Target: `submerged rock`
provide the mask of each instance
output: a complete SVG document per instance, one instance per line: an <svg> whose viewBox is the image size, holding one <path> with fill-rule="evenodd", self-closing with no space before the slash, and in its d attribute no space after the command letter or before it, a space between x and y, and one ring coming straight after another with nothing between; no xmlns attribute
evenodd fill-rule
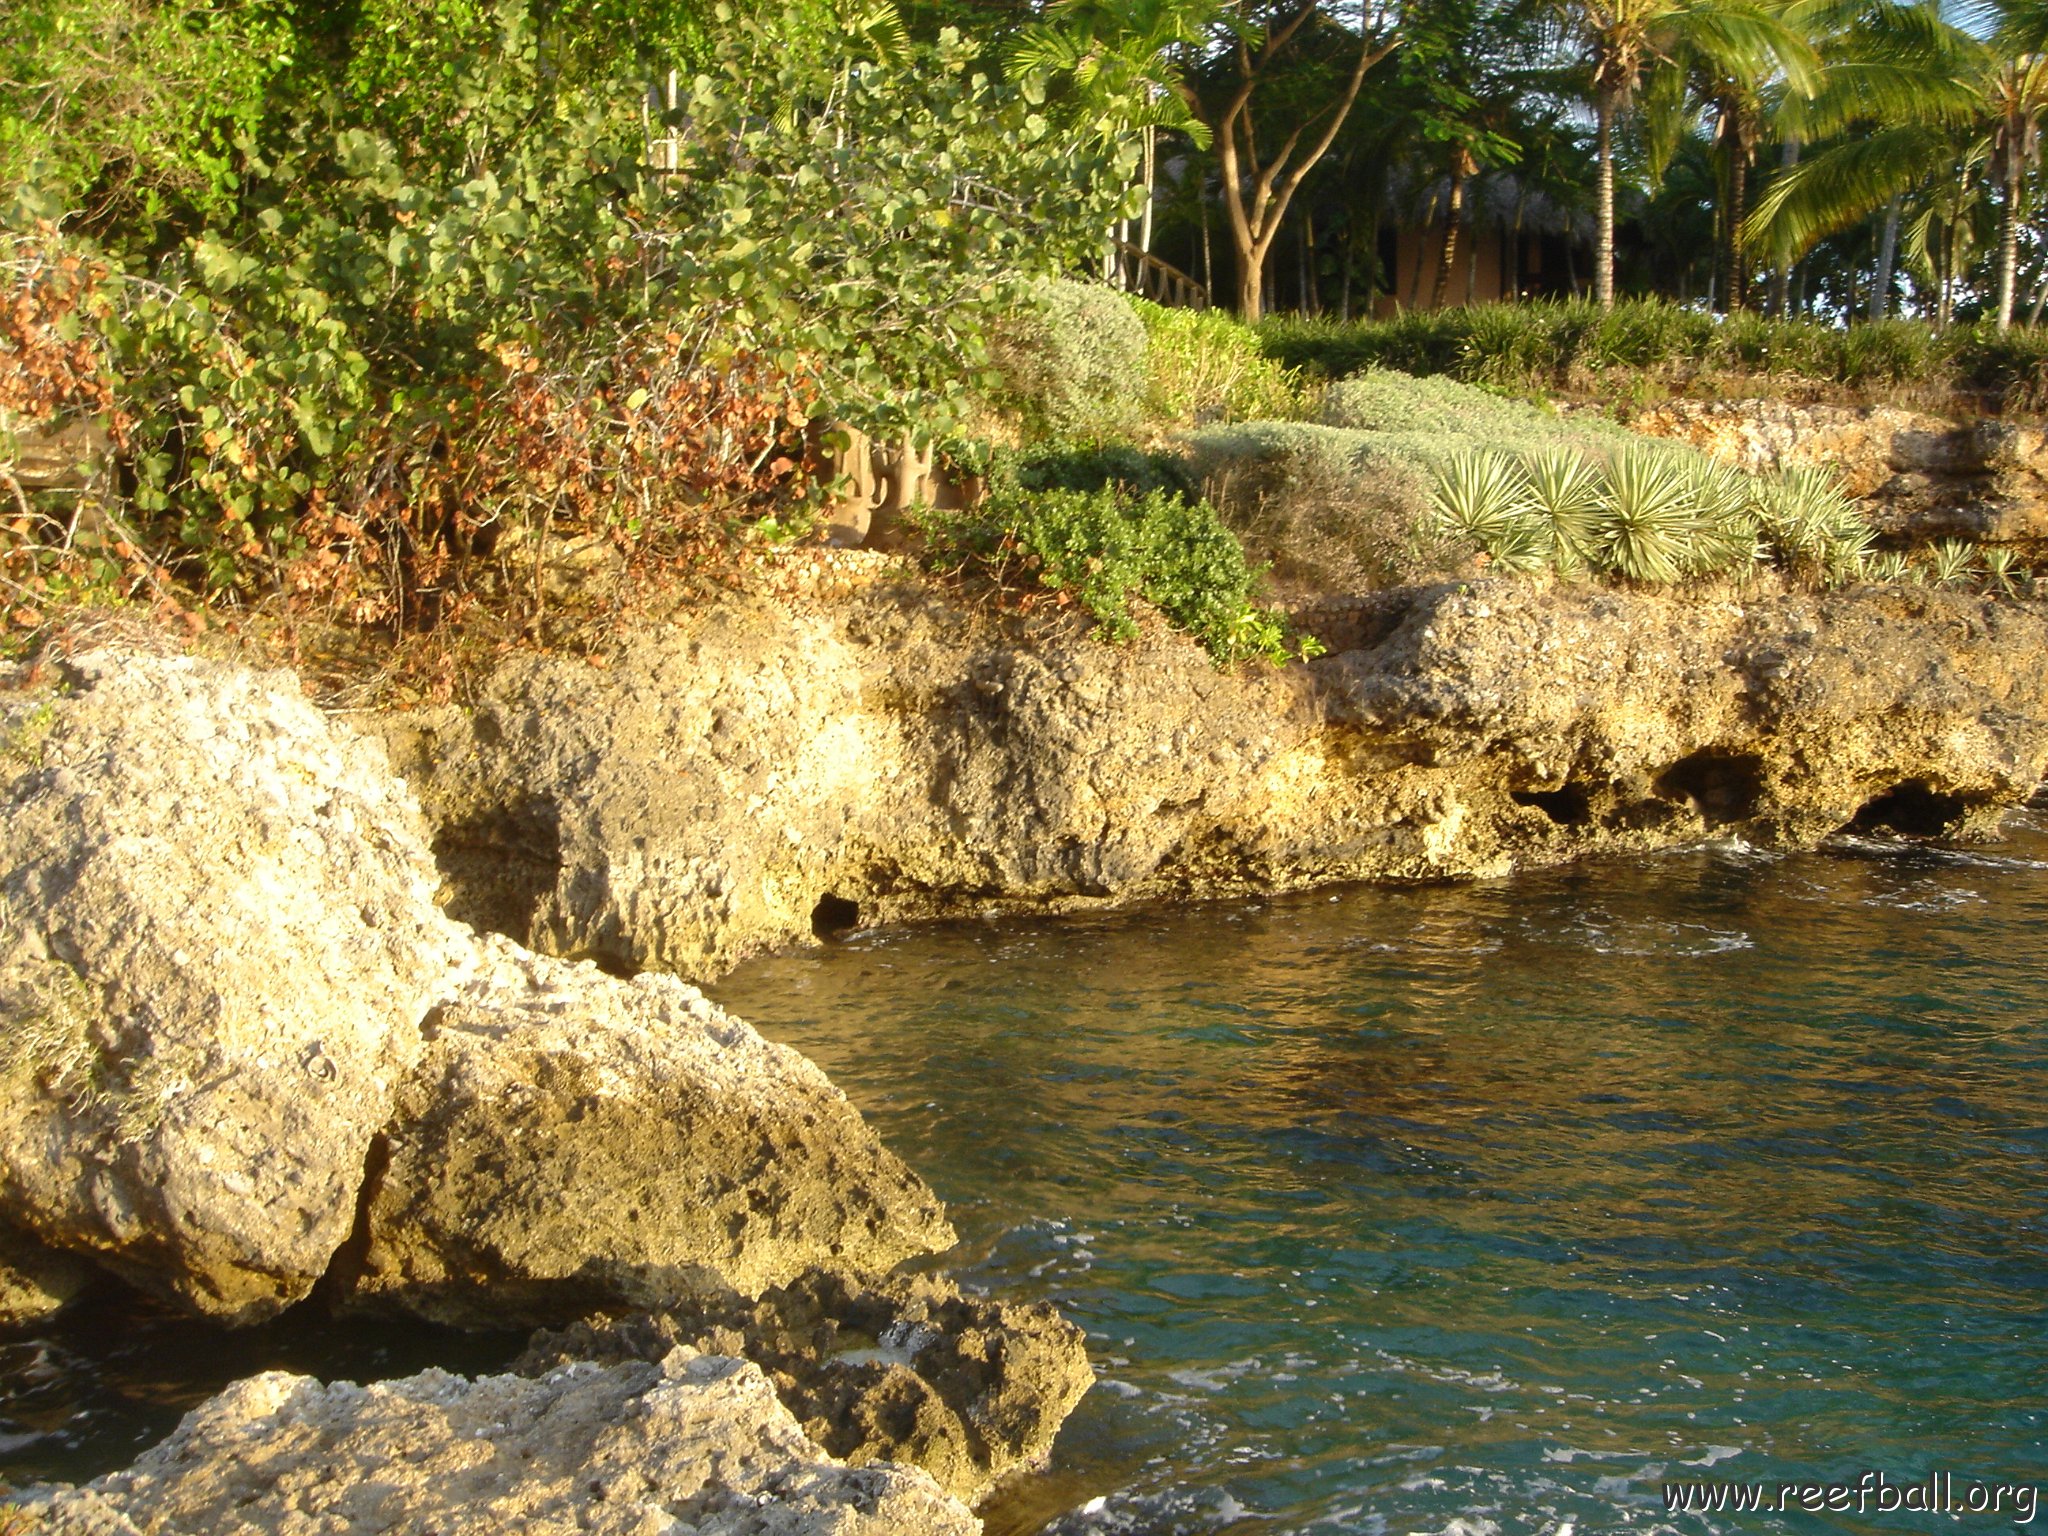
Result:
<svg viewBox="0 0 2048 1536"><path fill-rule="evenodd" d="M415 803L392 778L376 745L334 729L288 679L185 658L101 651L73 662L59 684L0 695L0 1210L0 1217L195 1310L236 1322L255 1322L306 1296L349 1231L370 1140L389 1118L396 1084L419 1053L418 1019L461 967L470 941L433 906L436 877Z"/></svg>
<svg viewBox="0 0 2048 1536"><path fill-rule="evenodd" d="M578 661L524 656L489 680L480 703L381 723L427 806L458 911L545 947L708 978L749 953L867 925L990 911L1059 911L1113 902L1278 890L1341 880L1426 880L1479 875L1714 836L1802 844L1855 825L1980 836L2039 783L2048 755L2048 605L1912 589L1698 595L1496 580L1387 592L1304 615L1331 653L1306 667L1219 672L1193 642L1153 627L1131 646L1104 646L1073 625L1007 625L886 577L887 561L870 556L871 581L831 601L727 608L636 639L601 672Z"/></svg>
<svg viewBox="0 0 2048 1536"><path fill-rule="evenodd" d="M594 1320L537 1336L516 1369L543 1372L570 1360L659 1360L678 1344L748 1358L766 1369L783 1401L820 1445L853 1465L900 1460L928 1469L949 1492L975 1502L1004 1476L1043 1461L1062 1422L1094 1382L1083 1334L1050 1306L966 1296L947 1280L897 1277L864 1286L818 1272L751 1301L735 1297L651 1316Z"/></svg>
<svg viewBox="0 0 2048 1536"><path fill-rule="evenodd" d="M339 1273L359 1304L396 1308L460 1327L544 1323L602 1307L656 1308L735 1290L750 1296L821 1264L872 1274L955 1241L937 1198L873 1134L826 1076L794 1050L771 1044L676 979L648 974L628 982L492 940L477 976L429 1017L423 1058L399 1093L366 1209L367 1247Z"/></svg>
<svg viewBox="0 0 2048 1536"><path fill-rule="evenodd" d="M567 1365L540 1377L500 1376L469 1380L436 1371L364 1387L272 1372L237 1384L186 1416L178 1430L129 1469L79 1489L33 1490L21 1501L38 1536L136 1536L142 1532L203 1532L210 1536L340 1536L344 1533L461 1531L466 1536L824 1536L973 1536L980 1523L920 1470L885 1464L850 1469L808 1440L759 1369L745 1362L680 1348L658 1361Z"/></svg>

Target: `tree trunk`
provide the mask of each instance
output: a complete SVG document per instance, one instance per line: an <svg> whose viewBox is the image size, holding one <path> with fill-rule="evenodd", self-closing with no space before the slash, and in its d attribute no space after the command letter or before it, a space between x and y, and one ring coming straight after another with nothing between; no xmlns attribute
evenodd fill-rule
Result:
<svg viewBox="0 0 2048 1536"><path fill-rule="evenodd" d="M1745 207L1747 187L1747 156L1739 144L1735 148L1730 169L1727 257L1727 287L1730 311L1739 311L1747 307L1746 266L1741 249L1740 229Z"/></svg>
<svg viewBox="0 0 2048 1536"><path fill-rule="evenodd" d="M1869 316L1874 320L1883 320L1889 315L1891 287L1902 215L1901 199L1894 197L1888 205L1880 236Z"/></svg>
<svg viewBox="0 0 2048 1536"><path fill-rule="evenodd" d="M1265 288L1261 271L1294 197L1308 173L1326 156L1357 101L1366 73L1398 45L1399 35L1361 38L1359 53L1340 98L1322 115L1322 131L1304 151L1300 143L1315 119L1308 119L1289 136L1268 164L1260 166L1250 109L1252 96L1264 73L1320 10L1319 0L1311 0L1288 21L1266 33L1256 61L1243 43L1239 45L1240 83L1211 128L1220 166L1223 196L1239 271L1239 306L1242 319L1255 324L1264 314ZM1189 87L1186 93L1191 109L1201 110L1199 99Z"/></svg>
<svg viewBox="0 0 2048 1536"><path fill-rule="evenodd" d="M1603 309L1612 309L1615 301L1614 284L1615 249L1614 172L1612 145L1612 131L1615 103L1610 92L1601 92L1596 103L1596 143L1597 165L1596 192L1598 228L1594 283L1596 300Z"/></svg>
<svg viewBox="0 0 2048 1536"><path fill-rule="evenodd" d="M2015 297L2022 174L2015 151L2009 150L2005 153L2002 178L2004 198L2001 221L1998 290L1997 328L2001 333L2010 329Z"/></svg>
<svg viewBox="0 0 2048 1536"><path fill-rule="evenodd" d="M1154 233L1156 200L1157 126L1149 125L1144 129L1142 171L1145 189L1145 202L1141 220L1139 244L1141 252L1147 255L1151 253Z"/></svg>
<svg viewBox="0 0 2048 1536"><path fill-rule="evenodd" d="M1785 315L1789 301L1789 264L1781 263L1774 264L1770 300L1771 313L1780 317ZM1781 172L1796 167L1800 160L1802 148L1801 142L1796 135L1787 135L1781 149ZM1853 316L1854 306L1852 302L1849 310Z"/></svg>
<svg viewBox="0 0 2048 1536"><path fill-rule="evenodd" d="M1451 272L1458 254L1459 240L1463 216L1469 159L1461 148L1456 153L1452 165L1445 221L1445 231L1431 297L1431 310L1442 310L1446 304Z"/></svg>

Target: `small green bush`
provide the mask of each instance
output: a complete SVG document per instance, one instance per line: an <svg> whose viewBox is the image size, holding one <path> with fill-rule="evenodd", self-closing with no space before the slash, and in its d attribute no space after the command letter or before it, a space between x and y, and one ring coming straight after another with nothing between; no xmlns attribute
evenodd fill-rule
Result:
<svg viewBox="0 0 2048 1536"><path fill-rule="evenodd" d="M1305 391L1299 374L1264 354L1256 331L1222 310L1171 309L1133 298L1130 303L1147 333L1148 409L1154 418L1178 426L1294 416L1303 408Z"/></svg>
<svg viewBox="0 0 2048 1536"><path fill-rule="evenodd" d="M1251 600L1258 574L1247 561L1243 548L1209 503L1156 485L1142 489L1108 475L1091 488L1057 484L1027 487L1015 461L997 460L986 501L968 513L919 513L928 551L943 569L977 565L1003 578L1020 571L1044 590L1069 596L1093 615L1105 640L1128 641L1138 632L1132 599L1147 600L1173 625L1199 639L1219 665L1255 657L1278 663L1290 659L1289 635L1280 616Z"/></svg>
<svg viewBox="0 0 2048 1536"><path fill-rule="evenodd" d="M1000 381L994 403L1018 416L1029 435L1060 438L1129 436L1141 425L1148 387L1146 326L1120 292L1101 284L1052 279L1032 285L1030 305L999 324L991 343L992 362Z"/></svg>

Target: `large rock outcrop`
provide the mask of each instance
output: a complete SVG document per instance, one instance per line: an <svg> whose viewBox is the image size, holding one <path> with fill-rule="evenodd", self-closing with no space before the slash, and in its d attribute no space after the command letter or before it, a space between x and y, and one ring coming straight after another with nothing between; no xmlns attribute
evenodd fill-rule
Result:
<svg viewBox="0 0 2048 1536"><path fill-rule="evenodd" d="M949 1248L955 1238L931 1190L876 1140L841 1093L797 1051L770 1043L675 978L651 974L625 981L493 940L475 977L429 1016L422 1061L400 1089L365 1206L366 1247L337 1270L355 1305L398 1309L462 1327L555 1322L596 1307L662 1307L697 1297L756 1294L818 1266L874 1276L912 1256Z"/></svg>
<svg viewBox="0 0 2048 1536"><path fill-rule="evenodd" d="M1978 835L2038 784L2048 753L2048 607L1915 589L1667 594L1501 580L1390 592L1308 616L1332 652L1307 667L1219 673L1193 643L1155 628L1129 648L1101 645L1073 625L1011 626L893 577L885 556L837 556L850 584L829 602L729 607L634 641L602 671L574 659L518 658L491 680L477 706L387 719L387 740L424 798L461 912L551 949L707 977L750 952L853 926L991 910L1058 910L1112 901L1302 887L1327 880L1466 877L1715 835L1804 843L1854 823Z"/></svg>
<svg viewBox="0 0 2048 1536"><path fill-rule="evenodd" d="M459 1531L472 1536L975 1536L980 1523L923 1472L887 1463L850 1469L808 1440L758 1367L678 1348L657 1363L576 1364L540 1376L465 1379L437 1371L364 1387L272 1372L238 1383L199 1408L131 1468L78 1489L34 1490L22 1503L38 1536L141 1536L145 1532L246 1536L369 1536L373 1533Z"/></svg>
<svg viewBox="0 0 2048 1536"><path fill-rule="evenodd" d="M1671 401L1639 413L1628 424L1638 432L1681 440L1753 473L1823 465L1841 472L1846 490L1864 501L1873 522L1894 541L1908 544L1946 538L2031 547L2048 540L2048 432L2039 426L1986 418L1964 424L1888 406L1805 405L1781 400Z"/></svg>
<svg viewBox="0 0 2048 1536"><path fill-rule="evenodd" d="M419 1051L418 1021L463 967L470 938L439 914L418 812L374 744L332 727L289 680L177 657L106 651L77 658L54 685L0 694L0 1200L0 1219L201 1312L254 1322L307 1295L350 1229L367 1151Z"/></svg>
<svg viewBox="0 0 2048 1536"><path fill-rule="evenodd" d="M880 1461L907 1462L928 1469L949 1492L976 1503L1002 1478L1043 1461L1063 1420L1093 1383L1083 1333L1048 1305L969 1296L938 1277L895 1277L868 1285L851 1285L840 1275L818 1272L749 1301L736 1297L648 1316L596 1319L537 1336L516 1369L542 1372L572 1361L661 1360L680 1343L708 1353L740 1355L765 1367L782 1399L817 1443L855 1466Z"/></svg>
<svg viewBox="0 0 2048 1536"><path fill-rule="evenodd" d="M60 1303L83 1259L194 1310L238 1323L257 1321L308 1295L324 1277L331 1298L468 1325L564 1322L593 1307L656 1307L735 1291L749 1296L821 1265L870 1275L953 1242L937 1198L880 1142L823 1074L669 977L618 978L478 936L440 913L424 822L378 746L313 710L291 680L206 661L109 650L80 658L55 679L0 694L0 1173L0 1299L15 1319Z"/></svg>

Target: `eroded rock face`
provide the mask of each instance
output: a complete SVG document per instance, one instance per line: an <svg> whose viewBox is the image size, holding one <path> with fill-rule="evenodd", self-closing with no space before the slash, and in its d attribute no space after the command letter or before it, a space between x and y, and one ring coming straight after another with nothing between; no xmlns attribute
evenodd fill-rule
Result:
<svg viewBox="0 0 2048 1536"><path fill-rule="evenodd" d="M287 679L185 658L108 651L78 658L53 685L0 693L0 1168L0 1218L196 1310L233 1321L256 1321L307 1295L350 1228L366 1153L419 1049L418 1020L464 966L471 941L433 906L436 877L417 810L372 743L332 728Z"/></svg>
<svg viewBox="0 0 2048 1536"><path fill-rule="evenodd" d="M470 1381L438 1371L364 1387L271 1372L237 1384L188 1415L174 1434L127 1470L77 1490L36 1490L24 1501L37 1532L49 1536L128 1536L141 1532L206 1532L210 1536L352 1536L388 1532L460 1531L471 1536L915 1536L974 1536L980 1523L921 1471L885 1464L849 1469L807 1439L760 1370L746 1362L676 1349L659 1362L569 1365L537 1378L504 1375Z"/></svg>
<svg viewBox="0 0 2048 1536"><path fill-rule="evenodd" d="M931 1471L947 1491L974 1503L1007 1474L1039 1463L1049 1452L1058 1428L1094 1381L1082 1332L1049 1306L966 1296L944 1279L899 1277L860 1286L832 1274L815 1273L750 1302L736 1297L652 1316L600 1319L537 1336L516 1369L540 1373L574 1360L663 1359L677 1344L746 1358L764 1366L782 1399L814 1441L854 1466L880 1461L910 1462Z"/></svg>
<svg viewBox="0 0 2048 1536"><path fill-rule="evenodd" d="M876 1137L821 1071L792 1049L771 1044L681 981L651 973L626 982L581 965L535 956L501 939L488 941L475 977L429 1016L422 1058L398 1093L367 1208L367 1248L336 1275L353 1281L355 1304L403 1310L463 1327L552 1322L598 1307L661 1307L735 1290L751 1297L818 1264L872 1274L954 1242L937 1198Z"/></svg>
<svg viewBox="0 0 2048 1536"><path fill-rule="evenodd" d="M1282 889L1346 879L1422 880L1476 875L1717 835L1805 843L1863 819L1909 832L1982 834L2039 783L2048 748L2048 608L1916 589L1705 597L1497 580L1387 593L1311 616L1332 653L1307 667L1219 673L1192 642L1154 629L1129 648L1102 645L1073 627L1022 633L890 580L887 560L867 556L874 579L826 602L730 610L638 640L602 672L572 661L525 657L498 674L478 707L385 722L395 755L422 789L459 902L478 916L551 946L706 978L750 952L857 925L999 910L1054 911L1127 900ZM531 856L482 858L494 838Z"/></svg>
<svg viewBox="0 0 2048 1536"><path fill-rule="evenodd" d="M0 1329L30 1324L59 1310L94 1278L92 1266L50 1249L17 1230L0 1225Z"/></svg>
<svg viewBox="0 0 2048 1536"><path fill-rule="evenodd" d="M1648 435L1677 438L1754 473L1825 464L1840 470L1849 493L1866 501L1876 526L1896 540L1911 542L1948 538L2029 546L2048 539L2048 433L2037 426L1987 419L1964 425L1895 408L1800 405L1777 400L1677 401L1650 408L1628 423Z"/></svg>

